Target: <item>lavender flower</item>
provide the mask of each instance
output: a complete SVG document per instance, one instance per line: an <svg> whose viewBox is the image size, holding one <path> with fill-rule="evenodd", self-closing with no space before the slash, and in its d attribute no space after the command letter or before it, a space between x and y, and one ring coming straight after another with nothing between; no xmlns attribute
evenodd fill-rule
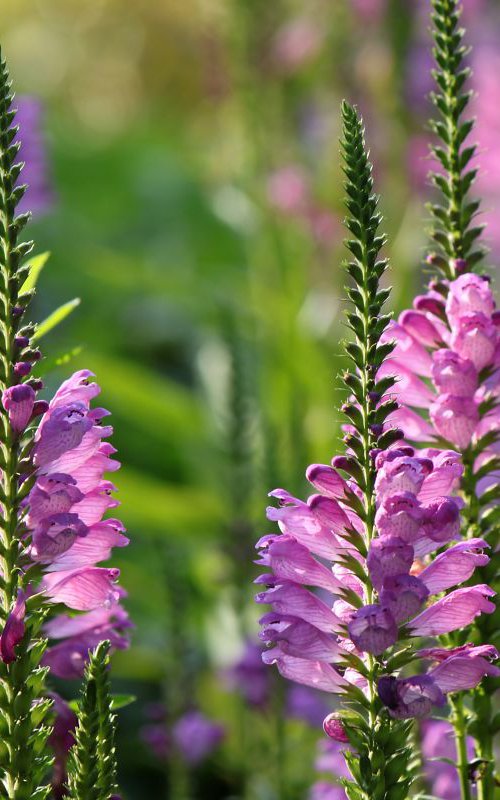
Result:
<svg viewBox="0 0 500 800"><path fill-rule="evenodd" d="M178 720L172 730L173 739L178 749L187 763L194 766L202 762L218 747L225 737L225 728L220 724L214 722L198 711L190 711Z"/></svg>
<svg viewBox="0 0 500 800"><path fill-rule="evenodd" d="M103 409L91 409L90 402L100 391L98 385L90 380L92 373L84 370L76 373L60 387L43 415L37 431L33 450L34 484L25 501L25 520L32 539L27 554L33 564L41 565L43 576L40 589L52 602L66 605L69 609L88 612L76 617L58 616L46 624L46 633L52 638L66 640L46 650L44 661L59 677L81 677L89 652L105 639L109 639L113 647L123 648L128 645L123 631L130 626L126 612L119 605L121 592L115 584L119 570L95 566L108 558L113 547L128 544L121 523L113 518L102 519L103 514L118 503L110 496L115 486L104 478L104 473L117 470L120 464L111 458L115 448L102 440L113 432L111 427L99 424L108 413ZM20 436L32 418L36 394L27 383L8 388L3 395L3 402L13 430ZM0 638L0 655L6 662L15 658L14 649L23 634L24 598L20 595Z"/></svg>
<svg viewBox="0 0 500 800"><path fill-rule="evenodd" d="M22 96L17 99L17 114L16 121L22 133L21 144L19 156L25 163L21 182L28 184L28 189L18 206L18 212L23 213L30 211L37 217L50 211L54 203L54 192L50 177L50 172L47 155L47 146L43 130L43 122L44 110L41 100L31 96Z"/></svg>

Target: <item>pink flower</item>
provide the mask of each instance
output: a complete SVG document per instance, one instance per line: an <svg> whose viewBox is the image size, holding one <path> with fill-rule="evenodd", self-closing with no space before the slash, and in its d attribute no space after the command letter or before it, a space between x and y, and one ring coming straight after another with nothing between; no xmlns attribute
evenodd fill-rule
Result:
<svg viewBox="0 0 500 800"><path fill-rule="evenodd" d="M349 637L358 649L377 655L382 653L397 641L398 629L394 618L389 609L374 604L367 605L356 611L348 626Z"/></svg>
<svg viewBox="0 0 500 800"><path fill-rule="evenodd" d="M467 273L450 282L448 295L446 303L446 314L451 324L455 329L459 324L460 318L467 314L479 312L486 317L491 316L495 308L495 301L488 281L481 277L472 273Z"/></svg>
<svg viewBox="0 0 500 800"><path fill-rule="evenodd" d="M19 590L14 606L8 615L2 632L0 636L0 656L3 662L7 664L11 663L16 660L15 648L21 641L25 632L25 626L24 619L26 611L26 597L23 591Z"/></svg>
<svg viewBox="0 0 500 800"><path fill-rule="evenodd" d="M477 388L478 382L478 373L472 361L463 358L456 352L444 348L433 352L433 357L432 376L433 382L440 393L449 394L459 397L472 397Z"/></svg>
<svg viewBox="0 0 500 800"><path fill-rule="evenodd" d="M464 449L471 443L472 437L479 421L479 415L477 407L472 399L465 397L448 394L442 394L435 400L430 409L430 417L439 435L459 448Z"/></svg>
<svg viewBox="0 0 500 800"><path fill-rule="evenodd" d="M17 433L23 432L31 420L36 397L36 393L29 384L18 384L7 389L3 392L2 399L3 405L8 414L11 427Z"/></svg>
<svg viewBox="0 0 500 800"><path fill-rule="evenodd" d="M497 330L491 319L478 312L464 314L459 318L451 339L451 347L464 359L470 360L478 371L489 365L492 361L495 354L497 339Z"/></svg>
<svg viewBox="0 0 500 800"><path fill-rule="evenodd" d="M423 675L402 679L397 679L391 676L384 676L379 679L378 686L379 695L383 702L388 708L391 716L399 719L420 718L427 716L430 712L433 705L441 706L445 704L445 698L442 691L429 675Z"/></svg>
<svg viewBox="0 0 500 800"><path fill-rule="evenodd" d="M442 635L467 626L481 613L492 613L495 609L495 604L486 598L496 595L494 591L485 585L478 585L458 589L445 596L426 609L419 615L408 623L413 636L433 636Z"/></svg>

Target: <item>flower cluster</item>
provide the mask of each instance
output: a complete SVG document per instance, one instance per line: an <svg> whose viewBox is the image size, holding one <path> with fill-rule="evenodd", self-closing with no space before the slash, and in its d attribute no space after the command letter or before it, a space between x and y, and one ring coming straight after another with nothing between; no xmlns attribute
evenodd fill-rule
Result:
<svg viewBox="0 0 500 800"><path fill-rule="evenodd" d="M451 282L432 283L429 291L415 299L413 309L402 312L397 323L390 325L384 336L397 342L391 357L383 366L384 373L398 375L398 382L393 390L403 406L394 413L393 419L402 426L412 441L427 442L440 437L461 450L465 450L484 436L498 429L499 416L497 407L488 400L498 393L498 364L499 324L500 320L488 280L472 273L464 273ZM483 463L494 455L494 444L481 455ZM430 418L429 423L414 409L426 409ZM456 267L463 270L465 265L461 263Z"/></svg>
<svg viewBox="0 0 500 800"><path fill-rule="evenodd" d="M120 570L96 566L109 558L113 547L128 544L120 521L102 516L119 503L112 497L113 484L104 478L105 473L117 470L120 463L112 458L114 448L103 440L111 435L112 428L100 423L109 413L103 408L91 408L91 402L100 392L99 386L91 380L92 373L83 369L63 383L49 404L42 407L44 412L35 436L25 481L29 492L23 502L24 523L26 527L25 570L40 571L42 575L38 588L52 603L64 606L71 611L86 612L79 615L59 614L46 624L46 634L52 640L62 640L45 651L44 662L57 676L65 678L81 677L88 654L101 640L108 639L114 648L123 648L128 644L123 632L129 625L127 614L119 603L122 592L115 584ZM12 430L20 437L40 407L34 386L24 382L4 391L3 404L8 413ZM7 662L15 660L15 647L23 636L26 593L20 591L17 603L6 624L0 638L0 652L3 660Z"/></svg>
<svg viewBox="0 0 500 800"><path fill-rule="evenodd" d="M427 600L468 580L476 567L489 561L483 551L487 544L481 538L457 543L425 565L425 557L460 537L458 501L451 496L462 472L456 452L429 450L417 455L411 447L394 447L375 456L376 471L377 533L365 551L358 541L364 525L354 509L359 489L354 479L344 480L337 469L345 465L345 458L333 458L333 466L313 465L307 471L308 480L319 493L302 502L281 489L271 493L282 505L268 509L269 518L279 523L281 534L266 536L257 544L261 551L260 564L271 570L256 580L268 587L256 597L259 603L271 603L273 610L262 618L262 638L273 647L263 654L266 663L276 663L284 677L330 692L341 693L351 684L365 686L367 654L379 656L406 637L440 636L465 627L480 613L491 613L495 607L489 598L495 593L485 584L456 589L432 603ZM467 645L457 650L430 649L415 652L414 657L428 657L434 662L427 674L401 679L388 674L379 679L379 694L393 717L420 717L429 713L432 705L444 705L446 693L476 686L484 674L500 674L489 660L498 656L494 648L477 648ZM375 590L376 596L367 599L366 586Z"/></svg>

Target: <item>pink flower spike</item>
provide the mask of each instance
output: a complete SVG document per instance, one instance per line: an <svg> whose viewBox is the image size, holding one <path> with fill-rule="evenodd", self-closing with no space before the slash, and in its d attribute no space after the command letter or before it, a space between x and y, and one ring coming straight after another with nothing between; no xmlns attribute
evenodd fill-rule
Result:
<svg viewBox="0 0 500 800"><path fill-rule="evenodd" d="M424 610L423 612L408 623L412 636L433 636L442 635L467 626L481 613L492 613L495 609L495 604L487 599L494 596L495 592L485 584L455 590Z"/></svg>
<svg viewBox="0 0 500 800"><path fill-rule="evenodd" d="M0 656L3 662L7 664L14 662L16 658L15 648L21 641L25 632L25 626L24 619L26 611L26 594L20 589L18 592L17 599L13 608L9 614L5 623L4 628L0 636Z"/></svg>
<svg viewBox="0 0 500 800"><path fill-rule="evenodd" d="M3 393L2 398L3 406L8 413L10 425L15 433L20 433L24 431L31 419L36 396L35 392L29 384L19 384L6 389Z"/></svg>
<svg viewBox="0 0 500 800"><path fill-rule="evenodd" d="M483 549L489 546L483 539L472 539L461 543L450 548L436 557L419 575L420 579L425 585L431 594L437 594L466 581L470 578L476 567L483 566L488 563L489 557L483 553Z"/></svg>

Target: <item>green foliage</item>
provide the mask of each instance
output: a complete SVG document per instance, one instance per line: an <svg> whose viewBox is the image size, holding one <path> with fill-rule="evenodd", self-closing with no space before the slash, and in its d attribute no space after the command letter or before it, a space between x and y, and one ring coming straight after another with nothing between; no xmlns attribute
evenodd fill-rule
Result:
<svg viewBox="0 0 500 800"><path fill-rule="evenodd" d="M117 792L115 738L115 716L112 712L113 699L111 695L108 671L109 663L109 642L102 642L91 655L85 673L85 678L78 711L78 722L75 734L75 743L70 752L68 766L68 787L70 800L109 800Z"/></svg>
<svg viewBox="0 0 500 800"><path fill-rule="evenodd" d="M80 305L80 298L74 298L56 309L44 320L38 324L36 329L32 337L32 341L36 341L40 339L44 336L59 324Z"/></svg>
<svg viewBox="0 0 500 800"><path fill-rule="evenodd" d="M431 98L439 116L430 121L430 127L441 142L431 148L443 171L431 173L432 182L441 194L441 202L427 206L433 219L432 238L437 248L437 253L430 256L428 260L432 268L447 278L454 278L457 274L457 260L465 260L470 271L484 257L484 249L476 245L484 227L474 223L481 202L469 197L469 191L476 179L477 169L470 164L478 149L468 139L474 127L474 120L464 117L472 93L464 88L471 73L464 62L469 50L463 43L464 30L460 26L461 3L457 0L432 0L433 35L435 46L433 50L436 66L433 74L437 87Z"/></svg>
<svg viewBox="0 0 500 800"><path fill-rule="evenodd" d="M31 257L24 266L29 268L29 273L24 283L21 288L21 292L27 292L36 287L41 272L50 257L50 252L45 252Z"/></svg>

